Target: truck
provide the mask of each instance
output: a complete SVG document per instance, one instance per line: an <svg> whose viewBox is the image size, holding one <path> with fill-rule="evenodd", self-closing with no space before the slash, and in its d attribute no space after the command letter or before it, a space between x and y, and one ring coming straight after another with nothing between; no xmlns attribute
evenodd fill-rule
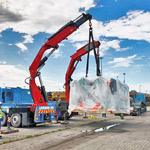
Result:
<svg viewBox="0 0 150 150"><path fill-rule="evenodd" d="M30 108L33 104L34 103L29 89L23 89L19 87L15 88L11 87L6 87L4 88L0 88L0 102L2 102L2 106L1 106L3 114L3 117L2 126L5 126L7 123L7 118L9 113L11 113L10 119L11 121L11 125L14 127L27 126L31 125L35 125L35 123L33 119L35 116L30 112ZM49 108L50 106L55 113L56 109L55 103L49 103ZM56 117L55 114L51 113L49 114L51 115L50 117L51 121L56 121ZM43 120L45 119L43 118L42 118ZM14 111L15 109L15 113ZM26 113L27 112L29 113Z"/></svg>
<svg viewBox="0 0 150 150"><path fill-rule="evenodd" d="M31 97L30 90L28 89L23 89L19 87L14 88L12 87L6 87L4 88L0 88L0 102L2 102L2 106L1 106L3 113L3 119L2 124L3 126L6 125L7 121L7 113L9 108L26 108L32 105L33 103L33 101ZM14 124L13 122L15 121L14 116L11 120L12 124Z"/></svg>
<svg viewBox="0 0 150 150"><path fill-rule="evenodd" d="M146 101L145 94L137 94L137 93L134 95L133 102L131 102L131 107L130 114L132 115L136 115L137 116L141 114L142 113L147 111L146 106Z"/></svg>
<svg viewBox="0 0 150 150"><path fill-rule="evenodd" d="M41 74L41 70L45 64L48 58L54 51L58 49L59 45L58 44L65 39L74 32L84 23L88 20L91 21L92 17L90 14L85 14L83 13L78 17L74 20L67 23L54 34L50 37L47 40L41 48L37 54L30 67L29 66L30 77L26 78L25 82L29 85L29 88L33 102L33 104L26 107L11 107L11 106L7 108L7 116L11 118L11 122L12 126L17 127L24 126L28 126L34 124L48 122L56 121L61 110L59 108L60 105L54 102L48 102L46 93L45 88L42 81ZM47 49L52 49L47 56L43 57L44 54ZM40 85L37 85L36 80L38 78ZM65 106L68 103L64 103ZM30 81L28 83L27 79L28 80Z"/></svg>
<svg viewBox="0 0 150 150"><path fill-rule="evenodd" d="M48 101L58 101L60 98L62 101L66 101L66 95L65 91L49 91L51 92L47 92L47 95Z"/></svg>

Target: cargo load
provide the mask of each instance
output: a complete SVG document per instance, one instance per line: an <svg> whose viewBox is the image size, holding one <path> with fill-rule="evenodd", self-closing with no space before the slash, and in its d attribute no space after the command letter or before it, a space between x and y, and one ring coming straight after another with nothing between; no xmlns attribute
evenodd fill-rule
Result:
<svg viewBox="0 0 150 150"><path fill-rule="evenodd" d="M117 79L118 80L111 78L105 78L101 76L93 78L86 77L80 78L82 79L72 81L70 85L70 98L68 112L76 111L81 112L101 113L130 113L130 105L129 92L129 88L127 84L123 83Z"/></svg>

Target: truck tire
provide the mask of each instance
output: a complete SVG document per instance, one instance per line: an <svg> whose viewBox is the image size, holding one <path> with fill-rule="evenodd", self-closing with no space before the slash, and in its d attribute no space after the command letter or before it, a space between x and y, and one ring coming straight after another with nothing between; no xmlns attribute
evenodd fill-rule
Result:
<svg viewBox="0 0 150 150"><path fill-rule="evenodd" d="M15 113L11 115L11 123L13 127L20 127L22 122L22 119L20 114L19 113Z"/></svg>
<svg viewBox="0 0 150 150"><path fill-rule="evenodd" d="M1 123L2 126L6 126L7 121L7 117L6 113L3 112L3 121Z"/></svg>

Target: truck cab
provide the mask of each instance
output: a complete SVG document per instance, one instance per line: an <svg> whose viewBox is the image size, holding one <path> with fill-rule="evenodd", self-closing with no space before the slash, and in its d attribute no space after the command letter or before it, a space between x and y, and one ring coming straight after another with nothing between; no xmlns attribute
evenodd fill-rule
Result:
<svg viewBox="0 0 150 150"><path fill-rule="evenodd" d="M146 99L144 94L135 94L134 99L135 100L131 103L131 107L132 109L130 113L132 114L130 115L136 115L136 116L141 114L141 113L146 111L147 110L146 107Z"/></svg>

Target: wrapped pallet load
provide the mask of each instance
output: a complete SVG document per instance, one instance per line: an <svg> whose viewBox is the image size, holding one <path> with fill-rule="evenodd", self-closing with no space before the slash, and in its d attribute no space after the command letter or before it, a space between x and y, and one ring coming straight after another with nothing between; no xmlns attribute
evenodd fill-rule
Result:
<svg viewBox="0 0 150 150"><path fill-rule="evenodd" d="M103 113L128 113L131 111L130 110L129 89L127 85L128 84L123 83L117 79L117 80L110 78L112 79L105 78L101 76L93 78L89 78L85 77L78 80L75 80L71 82L70 87L70 94L69 107L68 112L76 111L81 112L79 111L84 112Z"/></svg>

